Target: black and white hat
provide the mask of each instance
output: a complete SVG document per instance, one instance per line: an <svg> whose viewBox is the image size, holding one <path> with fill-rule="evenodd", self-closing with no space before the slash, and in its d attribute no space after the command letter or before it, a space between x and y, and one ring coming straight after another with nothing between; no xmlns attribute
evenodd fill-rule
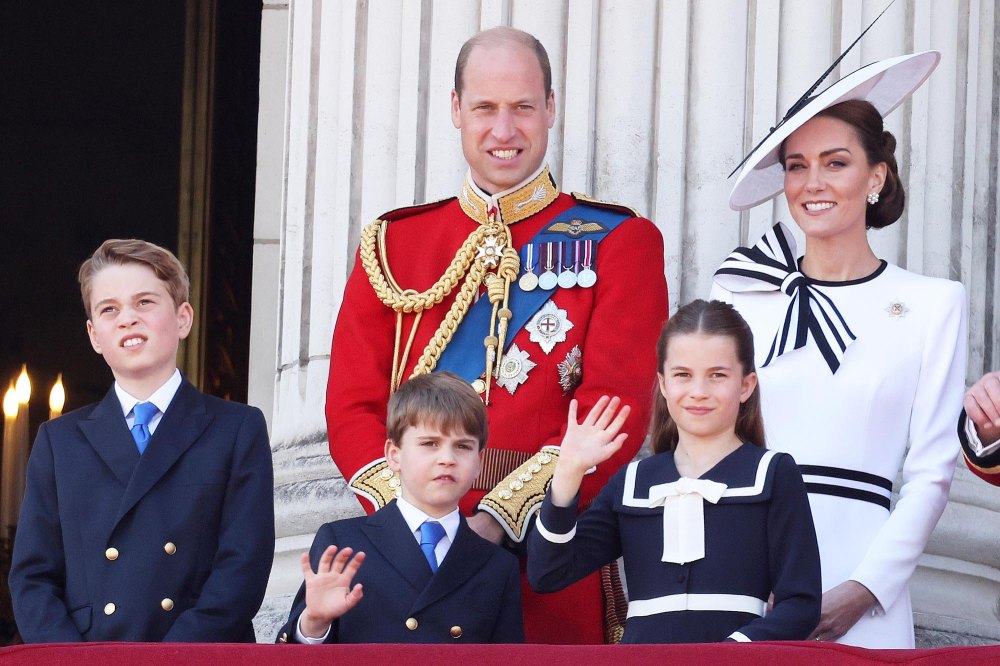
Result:
<svg viewBox="0 0 1000 666"><path fill-rule="evenodd" d="M882 60L863 67L845 76L815 96L800 99L785 117L754 149L744 160L730 197L730 208L744 211L768 200L783 191L784 171L779 159L779 148L786 138L822 110L848 100L864 100L872 104L883 117L896 108L927 79L940 60L942 54L933 50Z"/></svg>

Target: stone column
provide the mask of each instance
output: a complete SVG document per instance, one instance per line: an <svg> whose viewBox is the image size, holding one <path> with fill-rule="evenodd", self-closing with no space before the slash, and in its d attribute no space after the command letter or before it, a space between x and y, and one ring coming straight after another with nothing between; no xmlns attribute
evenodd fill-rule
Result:
<svg viewBox="0 0 1000 666"><path fill-rule="evenodd" d="M321 523L361 512L328 454L323 410L332 330L362 226L386 210L456 194L465 166L448 110L454 63L460 44L479 29L508 23L538 35L551 54L558 120L550 136L548 159L564 188L631 204L655 221L664 235L666 269L673 307L708 293L713 270L729 250L789 216L783 198L740 215L728 209L729 172L779 116L884 7L883 0L818 0L810 2L703 0L343 0L265 0L263 10L249 401L265 410L271 428L278 540L267 600L258 619L258 636L271 640L301 579L299 557ZM933 3L898 1L832 75L833 79L873 60L932 47L945 55L930 82L886 121L899 140L899 161L909 200L905 219L872 237L877 254L907 269L965 282L970 304L970 380L1000 365L1000 338L994 312L1000 312L1000 248L997 226L1000 117L993 83L1000 78L1000 56L995 52L1000 16L990 0ZM1000 640L997 612L1000 572L996 539L1000 493L959 470L951 502L912 583L920 642Z"/></svg>

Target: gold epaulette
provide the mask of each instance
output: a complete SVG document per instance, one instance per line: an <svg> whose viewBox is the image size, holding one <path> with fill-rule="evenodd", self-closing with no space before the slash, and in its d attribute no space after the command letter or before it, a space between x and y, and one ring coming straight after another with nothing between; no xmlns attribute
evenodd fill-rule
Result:
<svg viewBox="0 0 1000 666"><path fill-rule="evenodd" d="M541 451L519 466L483 497L478 506L482 510L492 515L503 527L510 539L518 543L524 540L527 525L534 512L542 502L553 475L559 455L559 447L543 447Z"/></svg>
<svg viewBox="0 0 1000 666"><path fill-rule="evenodd" d="M397 474L390 469L384 457L370 463L358 471L351 479L348 484L352 491L370 501L376 509L382 508L391 501L399 496L400 481Z"/></svg>
<svg viewBox="0 0 1000 666"><path fill-rule="evenodd" d="M635 209L625 205L613 202L603 201L582 193L576 192L571 192L571 195L576 201L597 207L611 210L628 215L631 217L642 217Z"/></svg>
<svg viewBox="0 0 1000 666"><path fill-rule="evenodd" d="M389 221L394 221L408 217L422 212L440 207L456 199L458 197L452 196L441 199L425 203L397 208L389 211L379 217L380 220Z"/></svg>

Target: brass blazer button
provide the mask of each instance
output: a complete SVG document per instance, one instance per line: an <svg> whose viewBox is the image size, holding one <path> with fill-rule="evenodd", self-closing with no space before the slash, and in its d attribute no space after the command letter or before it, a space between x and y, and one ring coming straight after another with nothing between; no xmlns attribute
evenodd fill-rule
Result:
<svg viewBox="0 0 1000 666"><path fill-rule="evenodd" d="M167 555L172 555L176 553L176 545L172 542L168 542L162 547Z"/></svg>
<svg viewBox="0 0 1000 666"><path fill-rule="evenodd" d="M170 598L166 598L161 601L161 608L165 611L171 611L174 607L174 602Z"/></svg>
<svg viewBox="0 0 1000 666"><path fill-rule="evenodd" d="M119 550L113 547L106 548L105 555L106 559L110 561L115 561L119 556Z"/></svg>
<svg viewBox="0 0 1000 666"><path fill-rule="evenodd" d="M461 627L456 625L450 628L450 634L453 639L459 639L463 635L463 631Z"/></svg>
<svg viewBox="0 0 1000 666"><path fill-rule="evenodd" d="M105 615L110 616L116 611L116 607L114 603L107 603L104 608Z"/></svg>
<svg viewBox="0 0 1000 666"><path fill-rule="evenodd" d="M409 630L413 631L418 628L418 623L417 618L411 617L405 621L405 625Z"/></svg>
<svg viewBox="0 0 1000 666"><path fill-rule="evenodd" d="M287 632L283 632L279 638L279 642L282 643L287 643L288 641L288 636Z"/></svg>

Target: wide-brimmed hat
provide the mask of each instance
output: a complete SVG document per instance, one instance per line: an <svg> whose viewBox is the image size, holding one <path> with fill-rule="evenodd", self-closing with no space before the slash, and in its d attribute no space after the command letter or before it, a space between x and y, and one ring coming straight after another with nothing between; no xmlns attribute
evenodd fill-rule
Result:
<svg viewBox="0 0 1000 666"><path fill-rule="evenodd" d="M783 191L784 171L779 159L779 147L786 138L822 110L848 100L867 100L884 117L898 106L927 79L940 60L942 54L933 50L888 59L870 64L847 75L815 96L800 101L801 105L784 119L745 159L730 196L730 207L735 210L745 210L768 200Z"/></svg>

